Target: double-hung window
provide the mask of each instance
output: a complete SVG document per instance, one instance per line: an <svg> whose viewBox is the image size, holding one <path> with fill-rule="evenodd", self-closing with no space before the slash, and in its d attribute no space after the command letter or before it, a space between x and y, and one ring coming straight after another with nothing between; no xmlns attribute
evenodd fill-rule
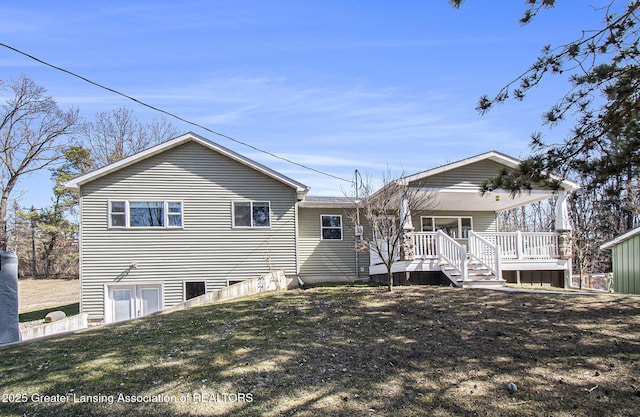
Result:
<svg viewBox="0 0 640 417"><path fill-rule="evenodd" d="M109 201L109 227L114 228L179 228L183 226L183 206L182 202L176 201Z"/></svg>
<svg viewBox="0 0 640 417"><path fill-rule="evenodd" d="M321 215L321 240L342 240L342 215Z"/></svg>
<svg viewBox="0 0 640 417"><path fill-rule="evenodd" d="M232 211L233 227L238 228L270 228L270 202L246 201L235 201L232 205Z"/></svg>

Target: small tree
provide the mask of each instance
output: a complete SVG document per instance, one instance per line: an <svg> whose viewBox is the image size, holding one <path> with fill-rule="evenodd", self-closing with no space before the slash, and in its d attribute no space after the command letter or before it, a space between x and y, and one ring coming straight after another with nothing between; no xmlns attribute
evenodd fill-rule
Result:
<svg viewBox="0 0 640 417"><path fill-rule="evenodd" d="M413 246L411 216L422 214L436 207L435 194L423 188L418 184L410 184L403 178L393 178L388 172L382 176L382 187L374 193L374 187L370 178L366 179L358 189L355 209L350 212L348 216L350 220L360 232L356 244L356 250L364 252L370 252L378 256L387 269L387 287L390 292L393 288L393 265L400 260L413 260ZM363 221L371 227L365 228L361 226Z"/></svg>

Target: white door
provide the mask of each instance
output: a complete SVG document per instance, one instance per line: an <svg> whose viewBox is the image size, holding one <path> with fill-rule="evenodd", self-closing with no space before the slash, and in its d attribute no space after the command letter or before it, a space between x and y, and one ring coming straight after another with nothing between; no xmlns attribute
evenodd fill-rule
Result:
<svg viewBox="0 0 640 417"><path fill-rule="evenodd" d="M112 289L113 315L113 321L120 321L130 319L133 317L135 305L134 291L133 287L118 287Z"/></svg>
<svg viewBox="0 0 640 417"><path fill-rule="evenodd" d="M117 322L147 315L155 312L161 310L162 306L161 295L161 285L133 285L131 286L112 286L109 291L109 300L111 309L111 313L107 317L108 322Z"/></svg>
<svg viewBox="0 0 640 417"><path fill-rule="evenodd" d="M160 287L144 287L138 286L138 306L137 315L138 317L147 315L155 312L160 310Z"/></svg>

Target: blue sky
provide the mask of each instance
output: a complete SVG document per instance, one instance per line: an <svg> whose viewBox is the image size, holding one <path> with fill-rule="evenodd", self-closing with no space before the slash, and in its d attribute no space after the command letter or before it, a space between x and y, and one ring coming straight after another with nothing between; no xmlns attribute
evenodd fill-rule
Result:
<svg viewBox="0 0 640 417"><path fill-rule="evenodd" d="M566 80L550 78L522 103L510 102L481 117L474 108L483 93L491 94L525 70L534 61L544 44L556 45L580 37L581 30L598 28L602 14L593 8L606 5L608 0L564 1L523 27L517 23L525 8L524 1L509 0L491 1L468 0L459 11L443 0L390 2L376 1L117 1L106 2L36 1L12 2L0 5L0 42L222 133L315 168L345 178L352 178L355 168L376 178L389 167L395 172L412 173L494 149L518 158L528 155L529 133L542 130L550 141L561 141L570 126L561 126L550 131L540 125L542 113L566 90ZM143 121L159 116L153 111L21 56L5 48L0 48L1 80L26 74L45 87L62 108L77 107L85 118L91 120L97 112L127 106ZM343 195L349 184L282 162L180 122L172 121L181 132L193 131L271 167L311 187L311 195ZM41 207L50 204L51 186L47 172L23 178L14 197L19 197L20 205Z"/></svg>

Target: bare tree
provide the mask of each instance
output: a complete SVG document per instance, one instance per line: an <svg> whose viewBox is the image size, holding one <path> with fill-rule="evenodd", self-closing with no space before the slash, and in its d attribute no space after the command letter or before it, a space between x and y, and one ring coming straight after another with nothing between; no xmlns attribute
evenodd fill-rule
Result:
<svg viewBox="0 0 640 417"><path fill-rule="evenodd" d="M413 238L412 216L418 216L434 209L436 205L435 194L416 184L410 184L403 178L393 178L388 172L382 176L382 187L375 191L371 178L366 178L358 192L358 197L355 201L356 209L350 212L348 216L359 232L359 238L356 243L356 250L364 252L370 252L379 258L386 268L387 276L387 286L390 292L393 288L393 265L400 260L413 260ZM362 228L362 222L366 222L370 227Z"/></svg>
<svg viewBox="0 0 640 417"><path fill-rule="evenodd" d="M533 203L520 207L509 209L498 213L499 222L501 231L529 231L534 232L551 230L554 224L555 218L555 207L556 197Z"/></svg>
<svg viewBox="0 0 640 417"><path fill-rule="evenodd" d="M17 79L6 82L0 80L0 91L6 91L10 93L3 101L0 110L0 143L1 181L2 193L0 199L0 248L6 251L7 227L7 207L10 196L20 178L26 174L40 170L57 162L63 157L62 148L67 144L61 138L74 134L78 121L78 112L75 108L65 112L60 109L54 99L46 94L46 89L24 75Z"/></svg>
<svg viewBox="0 0 640 417"><path fill-rule="evenodd" d="M140 123L135 116L133 110L124 107L120 107L109 112L101 112L97 113L93 122L88 122L83 125L82 133L86 140L86 144L94 161L94 167L98 168L117 161L131 155L142 151L152 146L177 136L178 130L166 118L154 119L148 123Z"/></svg>

